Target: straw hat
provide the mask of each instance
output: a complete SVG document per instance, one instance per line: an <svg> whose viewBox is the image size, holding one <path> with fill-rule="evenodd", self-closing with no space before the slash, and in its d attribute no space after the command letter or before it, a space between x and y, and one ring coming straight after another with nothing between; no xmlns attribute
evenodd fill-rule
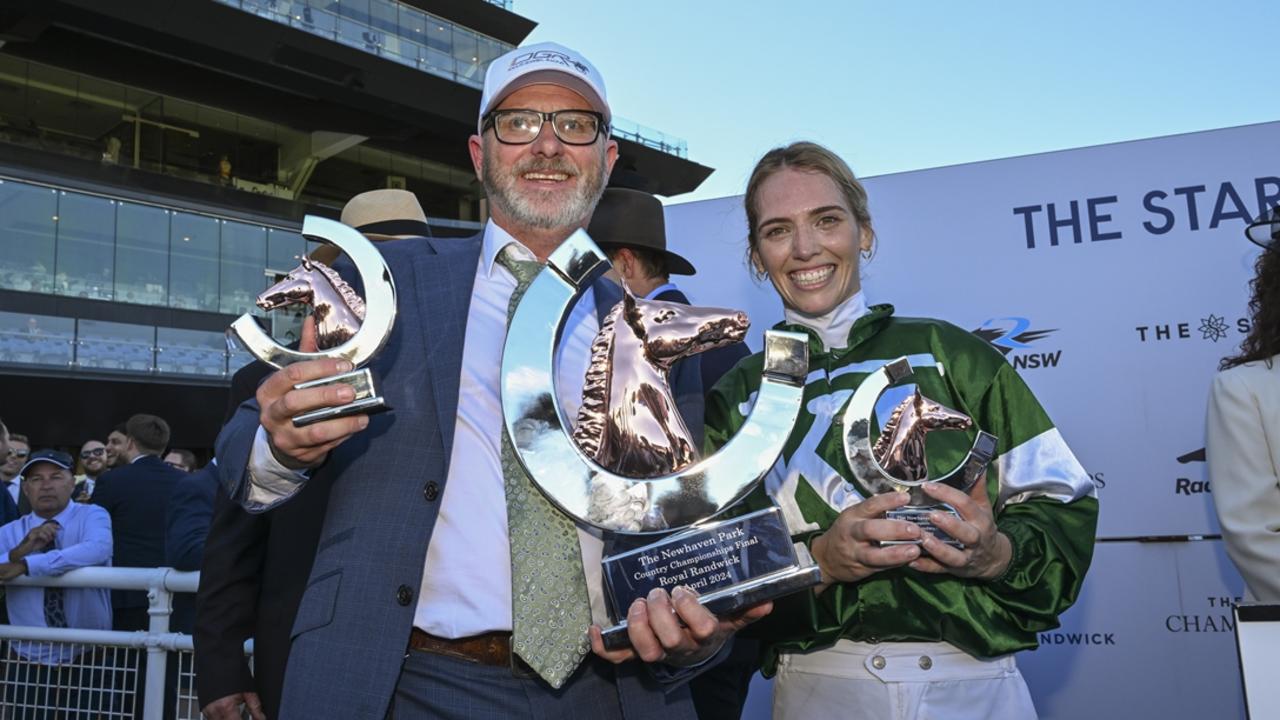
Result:
<svg viewBox="0 0 1280 720"><path fill-rule="evenodd" d="M425 213L414 194L406 190L392 189L379 189L361 193L351 198L343 208L340 219L343 224L353 227L375 242L408 237L430 237L431 233ZM339 254L338 248L325 244L311 254L312 259L327 264L332 264Z"/></svg>

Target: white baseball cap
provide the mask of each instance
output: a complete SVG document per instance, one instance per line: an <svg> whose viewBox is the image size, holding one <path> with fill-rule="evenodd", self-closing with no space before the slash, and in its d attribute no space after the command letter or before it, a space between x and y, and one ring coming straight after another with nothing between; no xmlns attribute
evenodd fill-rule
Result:
<svg viewBox="0 0 1280 720"><path fill-rule="evenodd" d="M520 88L537 84L552 84L567 88L583 96L594 109L604 115L606 125L611 124L611 112L609 107L603 78L595 67L580 53L557 43L543 42L515 49L494 60L487 69L478 118L478 131L482 131L481 125L485 116L508 96Z"/></svg>

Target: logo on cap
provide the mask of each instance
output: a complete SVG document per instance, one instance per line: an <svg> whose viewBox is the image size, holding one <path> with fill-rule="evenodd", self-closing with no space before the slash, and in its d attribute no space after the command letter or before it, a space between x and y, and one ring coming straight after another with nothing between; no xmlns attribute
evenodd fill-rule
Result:
<svg viewBox="0 0 1280 720"><path fill-rule="evenodd" d="M547 62L573 68L585 76L589 71L588 66L566 54L550 50L541 50L517 56L513 59L508 69L512 70L535 62Z"/></svg>

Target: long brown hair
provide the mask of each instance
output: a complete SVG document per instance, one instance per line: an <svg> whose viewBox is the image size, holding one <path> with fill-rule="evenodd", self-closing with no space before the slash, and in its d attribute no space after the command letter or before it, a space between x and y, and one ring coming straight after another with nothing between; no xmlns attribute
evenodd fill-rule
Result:
<svg viewBox="0 0 1280 720"><path fill-rule="evenodd" d="M1280 354L1280 241L1274 241L1265 247L1255 263L1255 275L1250 284L1251 294L1249 305L1251 329L1241 344L1239 354L1222 358L1218 369L1224 370L1249 362L1264 360L1270 365L1270 358Z"/></svg>

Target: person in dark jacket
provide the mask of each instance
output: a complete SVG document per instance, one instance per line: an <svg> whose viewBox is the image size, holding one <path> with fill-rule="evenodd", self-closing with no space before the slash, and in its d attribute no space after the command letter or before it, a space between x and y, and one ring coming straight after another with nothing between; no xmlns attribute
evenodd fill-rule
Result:
<svg viewBox="0 0 1280 720"><path fill-rule="evenodd" d="M588 233L599 247L607 253L613 266L609 276L625 285L635 296L690 305L687 297L670 279L671 274L694 276L696 269L688 260L667 248L663 207L655 196L641 191L621 188L608 188L604 192L589 224ZM738 720L745 703L751 678L756 671L758 644L754 639L738 637L729 656L724 662L690 681L691 694L699 720ZM752 354L745 343L736 343L699 354L703 392L709 392L718 380L740 360Z"/></svg>
<svg viewBox="0 0 1280 720"><path fill-rule="evenodd" d="M156 415L136 414L124 423L124 441L116 443L119 466L101 476L97 481L91 502L106 509L111 516L114 553L113 564L118 567L155 568L165 566L165 512L174 487L186 474L162 462L161 456L169 442L170 428L166 421ZM140 590L112 590L113 629L119 631L148 630L150 623L147 592ZM176 676L176 667L171 667L166 686L173 689ZM146 657L143 653L138 662L138 676L145 675ZM135 717L141 717L141 696L135 699Z"/></svg>
<svg viewBox="0 0 1280 720"><path fill-rule="evenodd" d="M138 567L151 568L165 566L165 528L162 519L174 487L185 474L163 463L160 457L168 443L170 434L169 426L163 419L153 415L139 414L130 417L125 424L126 438L122 458L125 464L101 476L97 484L92 502L106 509L111 514L114 551L113 564L118 567ZM147 595L145 591L117 591L112 592L113 624L114 630L146 630L149 624Z"/></svg>
<svg viewBox="0 0 1280 720"><path fill-rule="evenodd" d="M636 190L621 188L606 188L586 230L594 242L609 255L613 268L607 276L625 285L635 296L647 299L692 304L686 296L670 279L671 274L691 276L698 272L687 259L668 249L663 209L660 201L653 195ZM700 353L702 387L709 392L718 380L740 360L752 354L745 343L736 343Z"/></svg>
<svg viewBox="0 0 1280 720"><path fill-rule="evenodd" d="M308 483L287 505L270 514L250 514L228 499L223 489L217 489L204 550L194 632L197 694L206 719L240 718L240 706L244 705L255 720L279 717L279 707L294 620L311 568L328 502L329 488L323 482ZM340 221L360 231L374 241L430 236L425 213L412 192L391 189L370 191L354 196L344 207ZM254 394L259 384L274 368L257 361L234 374L227 417ZM312 258L331 264L336 257L330 246L322 246ZM244 641L254 637L254 659L252 672L243 650Z"/></svg>

